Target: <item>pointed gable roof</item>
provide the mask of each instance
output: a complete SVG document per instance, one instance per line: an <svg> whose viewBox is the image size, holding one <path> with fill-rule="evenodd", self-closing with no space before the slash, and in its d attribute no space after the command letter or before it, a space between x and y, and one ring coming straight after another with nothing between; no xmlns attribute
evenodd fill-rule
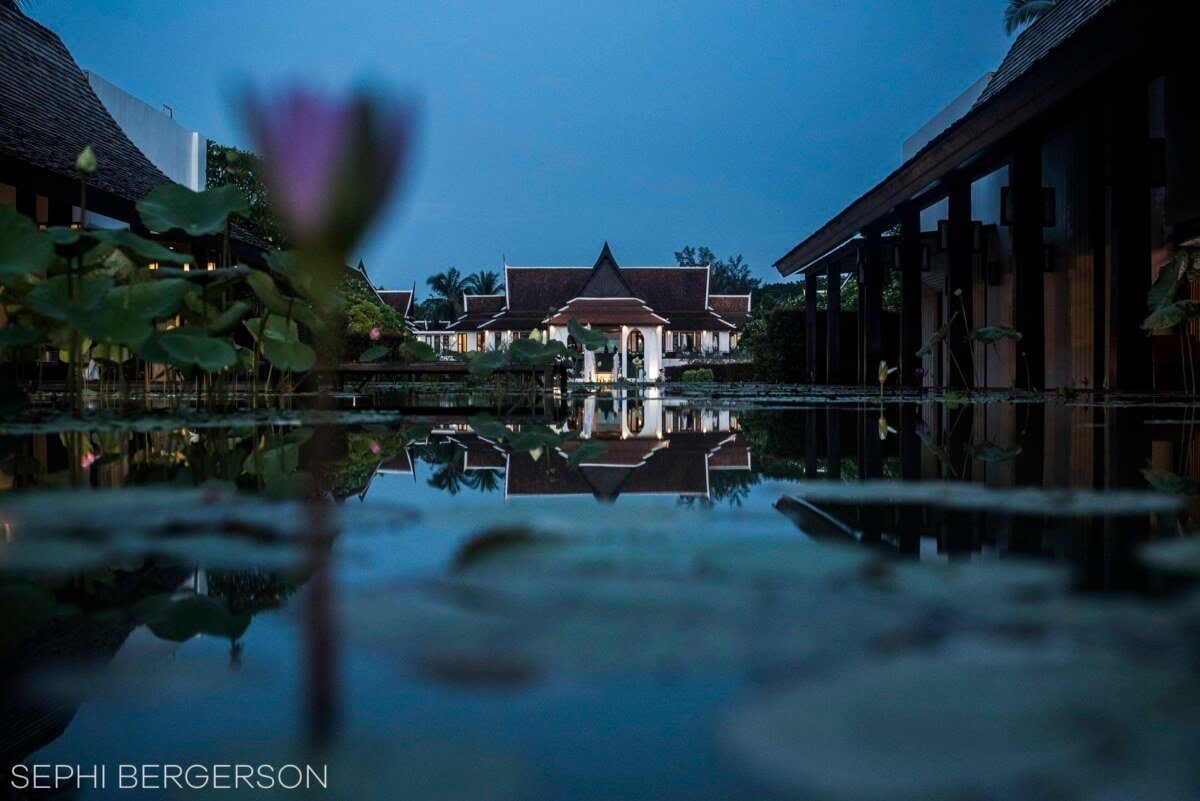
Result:
<svg viewBox="0 0 1200 801"><path fill-rule="evenodd" d="M632 298L636 295L621 273L618 265L610 250L609 244L605 242L601 252L587 280L580 292L579 297L590 298Z"/></svg>
<svg viewBox="0 0 1200 801"><path fill-rule="evenodd" d="M99 190L124 201L136 201L169 179L132 143L95 94L85 76L59 37L21 12L12 2L0 2L0 98L0 159L10 159L53 174L77 185L76 157L85 146L91 146L97 155L99 168L88 179L89 190Z"/></svg>

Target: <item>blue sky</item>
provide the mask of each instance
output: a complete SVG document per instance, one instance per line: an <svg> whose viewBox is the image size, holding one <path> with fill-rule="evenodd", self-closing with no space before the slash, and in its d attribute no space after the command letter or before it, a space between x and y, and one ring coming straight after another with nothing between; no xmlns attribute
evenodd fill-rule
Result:
<svg viewBox="0 0 1200 801"><path fill-rule="evenodd" d="M420 146L403 197L364 245L362 254L376 283L397 289L453 264L467 272L509 264L590 264L607 238L621 264L673 263L672 252L685 243L707 243L721 255L741 252L763 279L777 278L770 263L899 164L901 141L1003 57L1002 0L793 0L789 2L494 2L255 0L33 0L30 14L60 34L80 63L153 104L169 103L182 123L224 143L246 144L232 99L241 85L309 81L333 89L369 81L419 97L423 106Z"/></svg>

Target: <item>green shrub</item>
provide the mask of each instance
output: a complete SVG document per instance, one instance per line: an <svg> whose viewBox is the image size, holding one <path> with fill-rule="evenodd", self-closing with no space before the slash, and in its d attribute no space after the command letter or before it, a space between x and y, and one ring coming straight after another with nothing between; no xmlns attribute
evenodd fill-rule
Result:
<svg viewBox="0 0 1200 801"><path fill-rule="evenodd" d="M694 382L701 383L714 381L714 372L711 368L688 369L683 373L682 380L685 382Z"/></svg>

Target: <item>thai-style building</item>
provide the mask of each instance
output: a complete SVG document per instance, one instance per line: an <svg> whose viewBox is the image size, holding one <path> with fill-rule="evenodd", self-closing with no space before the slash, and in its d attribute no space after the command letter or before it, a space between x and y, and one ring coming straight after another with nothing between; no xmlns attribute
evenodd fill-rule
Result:
<svg viewBox="0 0 1200 801"><path fill-rule="evenodd" d="M1147 291L1181 248L1194 247L1200 234L1200 63L1192 42L1200 17L1198 5L1167 0L1061 0L1017 37L1003 62L906 143L902 165L784 255L775 265L783 275L802 275L809 291L805 318L806 374L823 383L874 383L879 360L901 365L901 380L909 386L1088 387L1133 390L1178 388L1188 344L1198 333L1196 323L1150 335L1140 327L1148 312ZM989 344L952 335L919 360L921 345L951 321L961 331L1008 326L1022 335ZM837 293L847 275L859 283L857 325L843 326ZM883 291L895 271L901 275L898 321L884 312ZM828 282L830 298L820 333L816 303L819 276ZM1180 298L1200 298L1200 281L1181 290ZM846 353L856 354L857 374L846 374Z"/></svg>
<svg viewBox="0 0 1200 801"><path fill-rule="evenodd" d="M737 346L739 332L750 316L750 295L710 295L710 267L653 266L621 267L606 242L594 266L504 266L505 292L497 295L464 295L464 314L441 331L428 327L416 333L439 350L467 352L506 347L513 339L537 334L540 338L575 345L569 331L570 320L608 335L609 346L584 354L583 380L608 381L620 378L657 381L665 368L707 353L727 353Z"/></svg>
<svg viewBox="0 0 1200 801"><path fill-rule="evenodd" d="M683 401L662 399L655 388L648 388L645 396L608 398L589 396L559 424L566 430L578 432L579 438L535 456L476 434L465 418L461 422L445 421L434 427L428 443L448 443L455 446L446 467L463 476L494 473L506 499L592 496L601 501L615 501L618 497L657 496L711 500L719 497L722 485L750 473L753 460L734 411L695 409ZM378 466L376 474L415 475L417 460L406 450ZM599 442L605 446L597 455L582 460L575 469L569 467L570 456L585 442Z"/></svg>

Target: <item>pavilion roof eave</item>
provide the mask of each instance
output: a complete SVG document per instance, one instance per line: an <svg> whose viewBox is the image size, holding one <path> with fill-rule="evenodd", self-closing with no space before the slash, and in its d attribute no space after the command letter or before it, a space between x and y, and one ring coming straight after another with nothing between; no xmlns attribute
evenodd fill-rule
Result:
<svg viewBox="0 0 1200 801"><path fill-rule="evenodd" d="M1120 63L1153 43L1155 29L1143 20L1156 12L1127 3L1114 3L1033 64L1017 79L979 103L888 176L773 264L784 277L807 267L869 227L887 223L904 204L931 201L950 177L969 171L973 175L995 164L1004 144ZM1164 25L1169 14L1160 13L1159 22ZM1143 19L1139 25L1131 17Z"/></svg>

